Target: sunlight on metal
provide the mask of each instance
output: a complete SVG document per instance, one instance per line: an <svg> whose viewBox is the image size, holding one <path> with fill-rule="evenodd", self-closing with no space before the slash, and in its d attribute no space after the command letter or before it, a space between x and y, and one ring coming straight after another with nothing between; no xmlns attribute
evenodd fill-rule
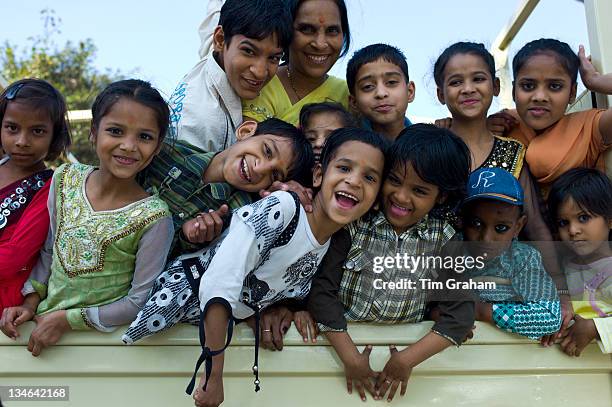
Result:
<svg viewBox="0 0 612 407"><path fill-rule="evenodd" d="M68 120L72 123L86 122L91 120L92 116L92 115L90 110L74 110L72 111L68 111Z"/></svg>
<svg viewBox="0 0 612 407"><path fill-rule="evenodd" d="M501 30L493 44L493 47L502 50L506 50L538 4L540 0L522 0L514 15L505 27Z"/></svg>
<svg viewBox="0 0 612 407"><path fill-rule="evenodd" d="M512 82L510 69L508 61L508 51L511 43L538 4L540 0L521 0L515 13L506 26L502 29L493 43L491 51L494 57L496 66L498 70L498 76L500 80L500 88L499 103L501 108L513 108L512 91Z"/></svg>

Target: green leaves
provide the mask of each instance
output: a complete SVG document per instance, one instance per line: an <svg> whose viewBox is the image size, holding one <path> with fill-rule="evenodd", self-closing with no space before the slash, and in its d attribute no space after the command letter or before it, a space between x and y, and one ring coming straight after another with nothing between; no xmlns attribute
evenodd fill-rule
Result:
<svg viewBox="0 0 612 407"><path fill-rule="evenodd" d="M43 34L28 38L30 45L21 49L7 41L0 48L0 73L9 83L23 78L34 77L46 80L52 84L64 95L69 110L83 110L90 109L96 95L110 83L124 77L121 72L108 69L101 71L94 65L96 47L91 39L84 39L77 42L68 41L61 47L55 41L56 36L60 33L61 19L56 16L54 10L45 9L40 12L43 23ZM96 156L89 142L89 123L72 123L71 128L73 140L72 153L82 162L93 164L96 160Z"/></svg>

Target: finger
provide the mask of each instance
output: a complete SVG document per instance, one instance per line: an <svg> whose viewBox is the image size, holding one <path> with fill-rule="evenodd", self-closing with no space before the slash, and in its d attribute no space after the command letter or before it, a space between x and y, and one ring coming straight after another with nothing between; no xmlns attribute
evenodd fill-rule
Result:
<svg viewBox="0 0 612 407"><path fill-rule="evenodd" d="M371 353L372 349L372 345L366 345L362 353L363 354L369 357Z"/></svg>
<svg viewBox="0 0 612 407"><path fill-rule="evenodd" d="M390 388L389 394L387 400L388 402L392 401L399 386L399 382L398 380L394 380Z"/></svg>
<svg viewBox="0 0 612 407"><path fill-rule="evenodd" d="M552 335L547 335L541 338L541 344L546 347L552 346L551 345L551 338L555 337Z"/></svg>
<svg viewBox="0 0 612 407"><path fill-rule="evenodd" d="M265 349L273 351L277 350L276 349L273 342L272 337L272 332L270 331L262 331L261 336L262 341L262 345Z"/></svg>
<svg viewBox="0 0 612 407"><path fill-rule="evenodd" d="M27 350L31 353L34 347L34 340L32 336L30 336L27 347Z"/></svg>
<svg viewBox="0 0 612 407"><path fill-rule="evenodd" d="M280 328L284 336L285 333L286 334L291 325L291 323L293 319L293 314L290 312L286 313L281 320L280 324Z"/></svg>
<svg viewBox="0 0 612 407"><path fill-rule="evenodd" d="M261 198L264 198L271 194L270 193L269 191L265 190L263 190L263 189L259 191L259 194Z"/></svg>
<svg viewBox="0 0 612 407"><path fill-rule="evenodd" d="M395 353L399 352L398 351L395 345L389 345L389 349L391 354Z"/></svg>
<svg viewBox="0 0 612 407"><path fill-rule="evenodd" d="M361 380L357 380L357 382L356 386L359 394L362 401L366 401L365 391L362 383Z"/></svg>
<svg viewBox="0 0 612 407"><path fill-rule="evenodd" d="M308 327L311 337L311 341L312 343L316 343L317 342L318 328L317 324L312 319L308 319Z"/></svg>
<svg viewBox="0 0 612 407"><path fill-rule="evenodd" d="M183 230L184 232L184 234L188 241L193 243L195 235L194 234L194 225L187 223L186 223Z"/></svg>
<svg viewBox="0 0 612 407"><path fill-rule="evenodd" d="M311 208L311 204L312 204L311 200L308 196L305 190L303 188L296 191L298 198L300 202L305 208L307 207Z"/></svg>
<svg viewBox="0 0 612 407"><path fill-rule="evenodd" d="M296 327L296 328L301 335L301 330L302 320L298 313L297 313L295 314L294 315L294 323Z"/></svg>
<svg viewBox="0 0 612 407"><path fill-rule="evenodd" d="M350 394L352 394L353 387L352 383L352 379L347 376L346 379L347 388L347 392Z"/></svg>
<svg viewBox="0 0 612 407"><path fill-rule="evenodd" d="M13 322L14 326L18 326L22 324L30 319L29 314L25 312L21 312Z"/></svg>
<svg viewBox="0 0 612 407"><path fill-rule="evenodd" d="M296 317L295 323L296 321L296 328L302 337L303 338L303 342L308 342L308 333L307 324L303 321L301 316L297 318Z"/></svg>
<svg viewBox="0 0 612 407"><path fill-rule="evenodd" d="M7 308L3 310L2 318L0 321L0 328L9 338L16 339L18 335L17 331L14 324L14 311Z"/></svg>
<svg viewBox="0 0 612 407"><path fill-rule="evenodd" d="M383 398L387 392L388 388L392 384L392 380L387 376L378 387L377 395L379 398ZM380 382L380 377L379 379L379 384Z"/></svg>
<svg viewBox="0 0 612 407"><path fill-rule="evenodd" d="M275 350L273 342L271 327L271 321L268 319L264 319L260 328L261 330L261 335L262 343L264 348L270 350Z"/></svg>
<svg viewBox="0 0 612 407"><path fill-rule="evenodd" d="M32 345L32 349L31 352L33 357L39 356L43 347L41 342L37 340L34 340Z"/></svg>
<svg viewBox="0 0 612 407"><path fill-rule="evenodd" d="M572 320L572 316L571 313L567 313L564 317L559 331L555 336L555 339L559 339L566 335L567 335L567 331Z"/></svg>
<svg viewBox="0 0 612 407"><path fill-rule="evenodd" d="M213 213L217 214L220 217L222 217L228 214L229 210L229 206L227 204L223 204Z"/></svg>
<svg viewBox="0 0 612 407"><path fill-rule="evenodd" d="M377 395L379 396L381 395L381 391L385 384L385 382L387 379L387 375L384 370L383 372L382 370L378 376L376 383Z"/></svg>
<svg viewBox="0 0 612 407"><path fill-rule="evenodd" d="M401 386L400 395L403 396L406 394L407 386L408 382L407 380L403 380L401 383Z"/></svg>
<svg viewBox="0 0 612 407"><path fill-rule="evenodd" d="M569 335L565 337L560 344L561 348L565 350L569 345L572 341L572 337L573 336Z"/></svg>
<svg viewBox="0 0 612 407"><path fill-rule="evenodd" d="M19 336L18 330L17 330L13 324L9 323L7 324L3 324L1 328L1 329L5 334L8 337L14 340L16 340Z"/></svg>
<svg viewBox="0 0 612 407"><path fill-rule="evenodd" d="M210 214L212 218L214 223L213 232L213 239L220 235L222 231L223 225L223 221L218 213L219 212L213 212Z"/></svg>
<svg viewBox="0 0 612 407"><path fill-rule="evenodd" d="M210 214L206 214L203 218L206 228L205 236L206 242L208 242L212 241L214 237L215 225L215 224L214 220Z"/></svg>
<svg viewBox="0 0 612 407"><path fill-rule="evenodd" d="M374 386L371 380L367 379L364 379L363 382L364 386L366 389L371 395L373 397L376 399L378 399Z"/></svg>
<svg viewBox="0 0 612 407"><path fill-rule="evenodd" d="M203 219L201 214L200 214L196 216L196 221L193 226L192 230L194 241L198 243L203 243L205 238L206 227Z"/></svg>
<svg viewBox="0 0 612 407"><path fill-rule="evenodd" d="M278 317L273 319L272 327L273 341L275 348L279 351L283 349L283 335L280 328L280 321Z"/></svg>

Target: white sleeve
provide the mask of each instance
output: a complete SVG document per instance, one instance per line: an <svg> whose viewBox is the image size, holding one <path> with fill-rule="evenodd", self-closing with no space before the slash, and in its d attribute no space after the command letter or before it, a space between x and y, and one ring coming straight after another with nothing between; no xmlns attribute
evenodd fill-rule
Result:
<svg viewBox="0 0 612 407"><path fill-rule="evenodd" d="M198 31L201 43L200 42L199 55L200 59L206 57L212 50L213 36L215 28L219 25L220 11L224 3L224 0L209 0L206 15L199 27Z"/></svg>
<svg viewBox="0 0 612 407"><path fill-rule="evenodd" d="M227 306L231 307L232 315L239 318L247 317L236 312L239 306L244 279L260 263L261 259L267 255L283 231L296 214L296 205L292 196L286 192L276 192L263 199L236 210L233 215L228 233L202 277L199 290L200 305L203 313L210 303L220 302Z"/></svg>
<svg viewBox="0 0 612 407"><path fill-rule="evenodd" d="M167 255L170 249L174 233L173 223L170 217L160 219L143 234L139 242L136 257L134 274L130 290L126 296L112 303L86 309L88 319L99 331L111 332L119 326L133 321L140 310L144 305L155 280L162 271L166 262Z"/></svg>
<svg viewBox="0 0 612 407"><path fill-rule="evenodd" d="M50 222L49 229L45 242L40 250L39 259L33 268L29 278L25 283L21 291L22 295L25 296L36 291L33 286L30 280L34 280L39 283L47 285L51 272L51 267L56 226L57 222L56 218L55 185L55 173L49 188L47 204Z"/></svg>

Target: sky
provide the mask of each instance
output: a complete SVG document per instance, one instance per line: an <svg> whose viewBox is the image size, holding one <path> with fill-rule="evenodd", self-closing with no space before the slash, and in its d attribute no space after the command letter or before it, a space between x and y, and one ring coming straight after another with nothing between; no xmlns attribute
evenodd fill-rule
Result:
<svg viewBox="0 0 612 407"><path fill-rule="evenodd" d="M91 37L98 50L93 64L101 71L109 69L150 81L166 95L170 95L175 85L198 61L199 39L197 29L204 16L207 0L151 0L145 1L113 0L97 1L41 0L14 1L0 0L0 14L2 18L0 39L25 50L31 43L30 38L44 33L40 11L51 8L61 21L55 42L61 46L68 40L74 42ZM502 28L506 25L522 0L346 0L349 10L352 45L348 55L336 63L330 74L344 78L346 63L354 51L369 44L382 42L397 46L407 57L411 79L416 84L416 99L408 108L408 115L436 118L449 116L446 108L437 101L432 71L435 60L445 47L457 41L471 41L482 42L489 48ZM530 40L545 37L557 38L570 44L575 49L582 43L589 49L587 31L583 3L575 0L541 0L510 48L510 57L524 44ZM495 101L491 111L497 110Z"/></svg>

